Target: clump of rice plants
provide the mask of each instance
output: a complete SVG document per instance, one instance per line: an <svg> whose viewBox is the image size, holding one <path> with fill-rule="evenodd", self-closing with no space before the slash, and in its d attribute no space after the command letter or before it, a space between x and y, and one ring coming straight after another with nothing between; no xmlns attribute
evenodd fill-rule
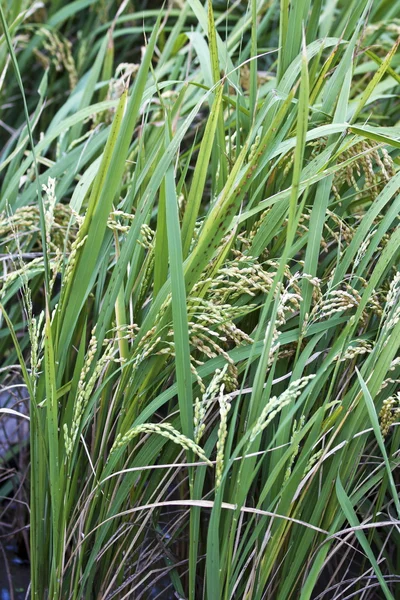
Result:
<svg viewBox="0 0 400 600"><path fill-rule="evenodd" d="M1 457L2 537L20 536L30 558L32 600L154 598L280 600L396 598L399 587L400 312L399 3L380 0L266 0L239 2L92 0L31 2L19 0L0 5L1 191L0 378L4 391L20 385L29 397L29 433ZM27 409L9 405L0 408L1 419L27 419Z"/></svg>

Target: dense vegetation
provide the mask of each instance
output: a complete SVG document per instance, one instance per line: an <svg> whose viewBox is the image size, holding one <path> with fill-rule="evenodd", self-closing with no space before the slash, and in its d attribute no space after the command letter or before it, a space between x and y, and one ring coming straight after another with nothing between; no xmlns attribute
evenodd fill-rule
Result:
<svg viewBox="0 0 400 600"><path fill-rule="evenodd" d="M399 0L254 0L234 2L104 0L1 1L0 82L1 379L4 388L25 385L30 399L29 454L22 443L2 458L2 523L19 513L19 536L29 536L32 600L154 598L279 600L396 598L400 588L399 428L400 330L400 159L400 57L397 51L400 28ZM2 413L2 420L22 407L10 405ZM14 460L24 450L25 461Z"/></svg>

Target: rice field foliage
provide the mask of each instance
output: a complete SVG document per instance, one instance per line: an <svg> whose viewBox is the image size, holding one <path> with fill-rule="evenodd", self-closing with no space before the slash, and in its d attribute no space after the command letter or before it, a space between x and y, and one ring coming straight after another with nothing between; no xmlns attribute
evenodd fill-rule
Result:
<svg viewBox="0 0 400 600"><path fill-rule="evenodd" d="M5 0L0 7L1 189L1 375L4 385L23 381L30 396L30 524L31 599L151 598L304 600L330 598L394 599L399 590L400 554L399 450L400 432L400 226L400 104L400 3L396 0L252 0L248 2L172 1L168 3L94 0L33 2ZM11 496L21 483L16 469L0 489L2 496Z"/></svg>

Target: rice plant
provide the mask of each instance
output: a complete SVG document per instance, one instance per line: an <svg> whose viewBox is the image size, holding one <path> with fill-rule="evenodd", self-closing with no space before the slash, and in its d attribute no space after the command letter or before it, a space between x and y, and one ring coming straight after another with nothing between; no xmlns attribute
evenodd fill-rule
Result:
<svg viewBox="0 0 400 600"><path fill-rule="evenodd" d="M0 5L1 193L0 378L5 391L23 387L30 402L0 407L1 420L30 417L29 433L1 455L1 536L19 536L29 553L32 600L124 599L297 600L398 598L400 586L399 486L400 358L400 126L400 3L396 0L251 0L244 2L77 0L73 2L6 0ZM17 509L20 527L9 526Z"/></svg>

